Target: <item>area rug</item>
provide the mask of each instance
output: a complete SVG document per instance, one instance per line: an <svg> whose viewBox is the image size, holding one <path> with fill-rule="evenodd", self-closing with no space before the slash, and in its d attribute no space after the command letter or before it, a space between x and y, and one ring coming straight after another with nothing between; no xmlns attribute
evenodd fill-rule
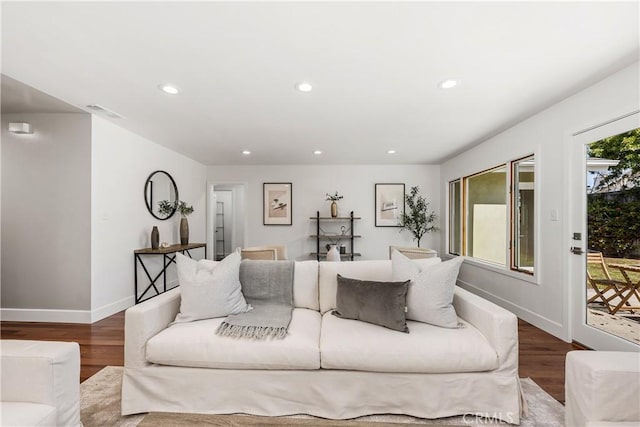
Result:
<svg viewBox="0 0 640 427"><path fill-rule="evenodd" d="M123 367L108 366L81 384L81 419L84 427L151 427L225 426L236 427L275 426L290 427L328 427L332 426L347 427L380 427L412 424L427 425L474 426L507 425L503 423L497 423L489 419L467 416L452 417L430 420L400 415L376 415L361 417L346 421L329 420L303 415L297 415L285 417L260 417L241 414L226 415L156 413L120 416L120 408L122 373ZM549 427L562 427L564 423L564 407L544 391L530 379L526 378L521 380L524 395L528 405L528 415L521 417L521 426L530 427L542 426Z"/></svg>

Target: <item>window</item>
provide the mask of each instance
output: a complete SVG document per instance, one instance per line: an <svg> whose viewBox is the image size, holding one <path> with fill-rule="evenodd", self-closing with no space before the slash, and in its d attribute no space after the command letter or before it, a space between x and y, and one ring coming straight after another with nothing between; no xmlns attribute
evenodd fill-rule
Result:
<svg viewBox="0 0 640 427"><path fill-rule="evenodd" d="M466 217L465 249L468 256L502 265L506 264L507 236L507 208L506 167L502 166L497 168L465 178L466 204L467 208Z"/></svg>
<svg viewBox="0 0 640 427"><path fill-rule="evenodd" d="M533 275L535 262L535 238L534 155L511 161L488 170L471 175L449 182L449 253L456 255L463 255L516 271Z"/></svg>
<svg viewBox="0 0 640 427"><path fill-rule="evenodd" d="M534 266L534 159L535 157L531 156L524 159L512 162L512 234L511 269L526 272L532 274Z"/></svg>
<svg viewBox="0 0 640 427"><path fill-rule="evenodd" d="M459 179L449 183L449 192L450 196L449 201L449 222L451 233L450 231L449 244L449 253L457 255L461 255L461 244L462 238L461 233L462 229L461 216L461 203L462 199L461 190L461 182Z"/></svg>

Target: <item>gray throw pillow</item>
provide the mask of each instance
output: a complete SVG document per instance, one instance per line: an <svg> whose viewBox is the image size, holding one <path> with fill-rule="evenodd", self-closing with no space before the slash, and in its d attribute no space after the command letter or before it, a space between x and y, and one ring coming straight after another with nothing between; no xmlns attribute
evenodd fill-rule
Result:
<svg viewBox="0 0 640 427"><path fill-rule="evenodd" d="M366 281L342 277L338 273L337 279L336 310L332 311L334 315L341 318L359 320L407 333L409 332L406 322L406 299L409 281L395 282L386 282Z"/></svg>

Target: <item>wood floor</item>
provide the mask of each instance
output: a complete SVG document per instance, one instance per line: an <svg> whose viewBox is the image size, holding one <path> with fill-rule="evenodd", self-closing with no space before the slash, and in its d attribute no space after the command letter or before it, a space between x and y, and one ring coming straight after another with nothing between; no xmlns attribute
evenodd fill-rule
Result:
<svg viewBox="0 0 640 427"><path fill-rule="evenodd" d="M583 350L587 348L575 343L567 343L526 322L519 320L519 377L529 377L548 393L560 402L564 403L564 389L565 371L564 367L566 352L573 350Z"/></svg>
<svg viewBox="0 0 640 427"><path fill-rule="evenodd" d="M124 360L124 311L90 325L84 324L26 322L0 322L0 338L5 339L15 339L61 341L74 341L80 343L81 361L81 381L85 380L106 366L123 366Z"/></svg>
<svg viewBox="0 0 640 427"><path fill-rule="evenodd" d="M80 343L81 355L81 381L85 380L106 366L122 366L124 359L124 311L91 325L23 322L0 322L0 335L2 339L19 339L65 341L74 341ZM566 353L571 350L583 348L575 344L566 343L527 323L519 320L519 368L521 377L529 377L557 400L564 403L564 362Z"/></svg>

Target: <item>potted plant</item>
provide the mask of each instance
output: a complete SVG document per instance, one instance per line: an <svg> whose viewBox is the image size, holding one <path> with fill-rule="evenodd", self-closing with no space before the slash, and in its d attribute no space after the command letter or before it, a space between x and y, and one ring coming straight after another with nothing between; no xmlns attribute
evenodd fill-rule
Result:
<svg viewBox="0 0 640 427"><path fill-rule="evenodd" d="M436 231L439 229L433 223L439 218L434 211L429 212L428 209L429 204L424 196L419 194L419 186L413 186L410 190L409 194L405 195L406 210L400 215L400 221L401 231L406 229L412 233L419 248L421 238L428 232Z"/></svg>
<svg viewBox="0 0 640 427"><path fill-rule="evenodd" d="M188 225L187 216L194 212L193 206L187 205L184 201L180 201L177 208L181 215L180 228L180 241L181 245L187 245L189 242L189 229Z"/></svg>
<svg viewBox="0 0 640 427"><path fill-rule="evenodd" d="M176 206L176 202L171 202L168 200L163 200L159 202L158 203L158 211L159 215L163 217L162 219L168 219L175 212Z"/></svg>
<svg viewBox="0 0 640 427"><path fill-rule="evenodd" d="M331 201L331 217L336 219L337 215L337 201L342 199L343 197L341 194L340 196L336 190L335 194L331 195L327 193L326 194L327 198L326 199L327 201Z"/></svg>

